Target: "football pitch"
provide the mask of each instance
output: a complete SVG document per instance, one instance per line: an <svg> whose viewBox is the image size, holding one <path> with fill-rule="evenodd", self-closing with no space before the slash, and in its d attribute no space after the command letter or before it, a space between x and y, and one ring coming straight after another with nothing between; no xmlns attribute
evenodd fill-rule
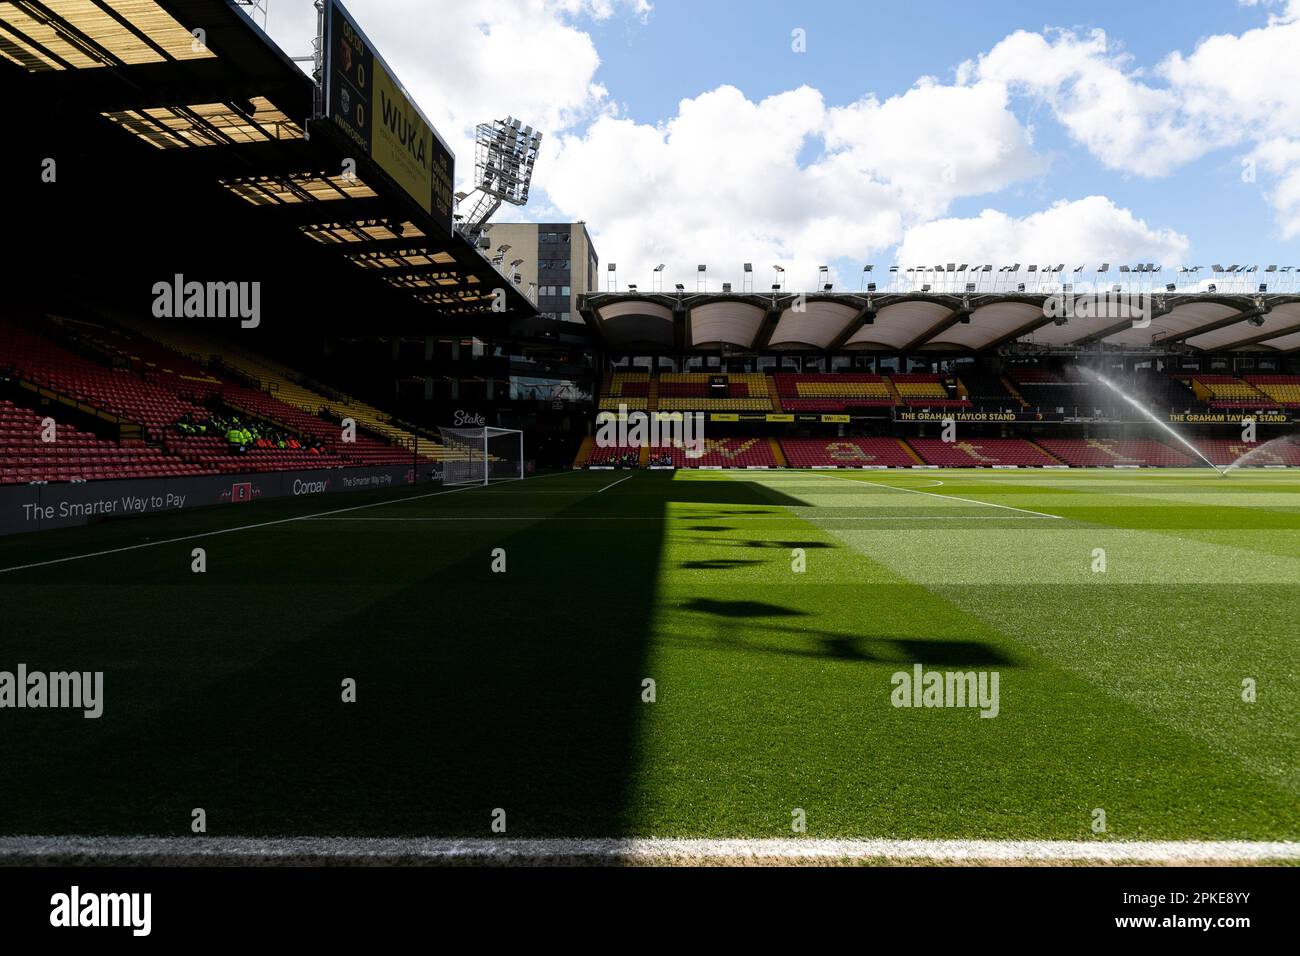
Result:
<svg viewBox="0 0 1300 956"><path fill-rule="evenodd" d="M885 838L903 840L1300 840L1300 475L1243 470L1223 478L1204 470L976 472L569 472L485 487L263 502L0 540L4 670L103 671L103 714L19 708L5 715L0 835L192 836L192 810L204 809L207 836L491 837L499 815L509 837ZM962 707L946 674L973 675ZM194 548L205 551L206 571L194 573Z"/></svg>

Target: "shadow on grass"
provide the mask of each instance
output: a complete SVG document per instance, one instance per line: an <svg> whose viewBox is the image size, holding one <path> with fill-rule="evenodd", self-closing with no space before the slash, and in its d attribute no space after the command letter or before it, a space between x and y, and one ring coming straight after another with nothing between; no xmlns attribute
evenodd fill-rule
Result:
<svg viewBox="0 0 1300 956"><path fill-rule="evenodd" d="M0 814L1 833L189 835L192 809L203 808L212 835L490 835L493 811L502 809L509 836L618 836L634 828L625 811L640 764L637 724L669 500L742 507L762 501L746 483L676 482L642 475L601 495L539 496L529 510L554 516L636 517L605 533L587 521L305 523L223 538L206 581L162 548L131 553L133 587L117 587L110 616L76 598L83 584L103 595L103 566L88 561L56 566L23 584L24 596L14 610L7 660L105 669L105 717L93 722L68 713L25 711L0 743L7 781ZM393 506L384 516L472 513L476 497L528 495L526 482ZM507 571L492 573L492 551L504 548ZM341 701L344 680L356 681L356 703ZM219 569L236 560L239 577L222 579Z"/></svg>
<svg viewBox="0 0 1300 956"><path fill-rule="evenodd" d="M810 617L809 612L761 602L696 599L683 605L684 609L725 619L711 635L700 639L685 638L677 642L680 646L706 646L742 652L869 663L918 663L933 667L1016 667L1015 661L994 645L978 640L931 639L846 633L822 629L806 624L787 626L768 622L775 618ZM764 635L778 635L785 639L784 644L764 639ZM748 620L744 625L736 623L741 617Z"/></svg>

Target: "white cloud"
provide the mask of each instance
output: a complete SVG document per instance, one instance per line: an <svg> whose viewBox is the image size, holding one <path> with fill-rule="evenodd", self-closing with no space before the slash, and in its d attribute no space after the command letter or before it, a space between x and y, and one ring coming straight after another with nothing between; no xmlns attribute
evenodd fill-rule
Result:
<svg viewBox="0 0 1300 956"><path fill-rule="evenodd" d="M1005 83L1011 90L1046 103L1073 138L1106 167L1146 177L1161 177L1217 149L1237 148L1257 156L1274 181L1262 185L1269 190L1282 234L1288 238L1300 233L1300 205L1292 199L1293 181L1300 173L1295 144L1300 143L1300 96L1300 0L1285 4L1244 2L1271 10L1266 25L1237 34L1218 34L1202 40L1191 53L1171 52L1149 73L1133 67L1131 57L1112 49L1103 30L1081 35L1070 31L1016 32L958 71L961 80Z"/></svg>
<svg viewBox="0 0 1300 956"><path fill-rule="evenodd" d="M960 68L950 85L925 76L903 94L829 106L817 89L802 87L755 101L728 85L680 101L676 114L655 125L624 119L598 77L600 57L584 23L622 15L645 23L652 10L647 0L484 0L478 3L353 0L349 6L416 99L454 146L462 189L472 175L473 126L509 112L546 132L531 207L498 218L584 219L593 231L603 262L618 261L620 279L648 285L654 263L670 263L666 278L694 288L696 262L708 262L712 286L741 279L740 263L754 262L764 288L774 261L787 265L791 288L810 287L818 265L873 261L901 242L901 258L1007 261L1177 260L1188 248L1186 236L1149 224L1102 196L1089 196L1016 219L990 208L970 219L946 218L955 199L988 196L1044 175L1049 163L1034 148L1032 128L1016 116L1023 97L1045 104L1072 137L1107 168L1147 177L1164 176L1216 149L1232 148L1256 165L1285 237L1300 235L1300 58L1300 0L1257 4L1269 13L1266 24L1238 35L1211 36L1187 53L1172 53L1150 70L1141 70L1101 32L1017 31ZM292 53L305 52L313 25L310 5L272 6L271 33Z"/></svg>
<svg viewBox="0 0 1300 956"><path fill-rule="evenodd" d="M1300 238L1300 140L1295 139L1277 138L1259 144L1248 157L1272 176L1268 195L1277 215L1282 238L1287 240Z"/></svg>
<svg viewBox="0 0 1300 956"><path fill-rule="evenodd" d="M1217 144L1197 134L1190 120L1180 112L1180 99L1175 92L1143 83L1140 74L1128 69L1129 58L1111 51L1104 31L1096 30L1082 37L1066 30L1044 34L1016 31L979 58L977 66L967 66L962 74L1001 83L1046 102L1069 133L1107 167L1156 177L1199 157Z"/></svg>
<svg viewBox="0 0 1300 956"><path fill-rule="evenodd" d="M696 263L709 263L712 288L727 280L740 287L742 261L754 261L764 288L773 262L788 267L791 288L811 287L818 265L876 254L897 242L905 227L944 212L955 197L987 194L1045 171L1045 161L1033 152L1031 136L1007 109L1005 90L997 85L943 86L927 78L904 94L882 102L870 97L846 107L827 108L820 93L806 86L754 102L729 85L680 102L677 115L659 127L609 116L550 145L539 164L539 181L558 210L591 223L602 259L618 261L620 279L647 285L654 264L669 262L668 282L678 279L694 290ZM962 116L959 132L945 118Z"/></svg>
<svg viewBox="0 0 1300 956"><path fill-rule="evenodd" d="M1064 263L1069 267L1114 262L1151 261L1168 266L1183 260L1190 245L1187 237L1171 230L1154 228L1104 196L1091 196L1073 201L1060 201L1044 210L1017 219L994 209L983 210L978 217L938 219L909 228L899 248L898 261L904 265L928 265L955 260L959 262L1005 264L1016 262L1039 265Z"/></svg>
<svg viewBox="0 0 1300 956"><path fill-rule="evenodd" d="M450 144L456 156L458 185L472 181L474 128L479 123L511 114L548 134L567 128L611 108L606 89L594 78L601 61L590 35L581 28L581 18L608 19L622 9L644 21L652 7L644 0L446 0L351 0L347 7L420 107ZM308 2L271 4L267 31L291 55L307 54L315 28L315 12Z"/></svg>

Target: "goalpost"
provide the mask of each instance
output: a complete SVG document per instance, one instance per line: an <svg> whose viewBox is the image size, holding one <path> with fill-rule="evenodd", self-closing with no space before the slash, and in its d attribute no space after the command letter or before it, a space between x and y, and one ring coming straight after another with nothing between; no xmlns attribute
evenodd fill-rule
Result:
<svg viewBox="0 0 1300 956"><path fill-rule="evenodd" d="M443 485L488 484L494 481L523 479L524 475L523 431L490 427L468 428L439 427L445 450L443 461Z"/></svg>

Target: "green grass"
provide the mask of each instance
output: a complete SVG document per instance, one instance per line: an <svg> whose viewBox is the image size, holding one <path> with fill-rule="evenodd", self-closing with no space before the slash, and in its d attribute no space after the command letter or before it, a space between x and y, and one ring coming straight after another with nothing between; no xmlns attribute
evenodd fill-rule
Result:
<svg viewBox="0 0 1300 956"><path fill-rule="evenodd" d="M210 835L487 835L491 810L506 808L511 836L789 836L792 808L806 810L809 836L1090 839L1093 808L1106 810L1109 839L1300 839L1300 633L1300 480L1291 472L1021 472L782 472L574 473L426 497L409 493L261 503L0 540L0 568L149 543L141 548L0 574L5 621L0 668L104 670L106 711L97 722L66 711L2 711L0 834L187 834L192 807L206 809ZM892 707L890 675L917 662L932 670L998 670L1001 713ZM207 549L207 574L189 570L194 546ZM340 681L357 680L358 703L340 702ZM314 519L315 512L383 501L380 506ZM1241 701L1242 678L1258 682L1258 702ZM507 573L491 573L492 549L505 548ZM220 535L212 531L299 517L292 521ZM644 678L656 681L656 702L641 701ZM1106 573L1092 571L1095 548L1106 550ZM792 571L793 549L806 555L806 572Z"/></svg>

